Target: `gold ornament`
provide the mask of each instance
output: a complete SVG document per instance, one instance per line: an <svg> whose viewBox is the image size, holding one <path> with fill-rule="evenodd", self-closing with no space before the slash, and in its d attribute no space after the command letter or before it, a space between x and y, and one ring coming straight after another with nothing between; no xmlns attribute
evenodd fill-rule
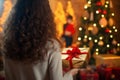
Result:
<svg viewBox="0 0 120 80"><path fill-rule="evenodd" d="M114 25L114 22L112 18L110 18L109 21L109 25L112 26Z"/></svg>
<svg viewBox="0 0 120 80"><path fill-rule="evenodd" d="M99 41L98 44L99 46L103 46L104 44L104 42L103 41Z"/></svg>
<svg viewBox="0 0 120 80"><path fill-rule="evenodd" d="M84 10L83 17L89 18L89 14L86 10L85 12Z"/></svg>
<svg viewBox="0 0 120 80"><path fill-rule="evenodd" d="M117 43L116 39L115 41L114 39L112 42L113 45L116 45Z"/></svg>
<svg viewBox="0 0 120 80"><path fill-rule="evenodd" d="M85 38L82 40L85 42L89 41Z"/></svg>
<svg viewBox="0 0 120 80"><path fill-rule="evenodd" d="M88 30L88 31L92 31L93 29L93 25L89 25Z"/></svg>
<svg viewBox="0 0 120 80"><path fill-rule="evenodd" d="M98 31L98 27L93 27L93 30L91 31L93 35L96 35L97 34L99 30Z"/></svg>
<svg viewBox="0 0 120 80"><path fill-rule="evenodd" d="M105 17L104 17L100 19L99 24L102 26L100 27L104 27L103 28L107 26L108 23Z"/></svg>

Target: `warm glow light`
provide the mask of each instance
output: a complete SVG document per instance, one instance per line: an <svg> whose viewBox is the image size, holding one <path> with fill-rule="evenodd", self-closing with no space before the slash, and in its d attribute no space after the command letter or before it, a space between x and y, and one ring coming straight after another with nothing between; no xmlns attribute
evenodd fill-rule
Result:
<svg viewBox="0 0 120 80"><path fill-rule="evenodd" d="M84 17L84 20L87 20L87 17Z"/></svg>
<svg viewBox="0 0 120 80"><path fill-rule="evenodd" d="M98 24L94 23L93 26L96 27L97 25Z"/></svg>
<svg viewBox="0 0 120 80"><path fill-rule="evenodd" d="M107 48L111 47L109 46L111 45L107 44Z"/></svg>
<svg viewBox="0 0 120 80"><path fill-rule="evenodd" d="M119 30L115 29L115 33L116 32Z"/></svg>
<svg viewBox="0 0 120 80"><path fill-rule="evenodd" d="M89 37L89 40L92 40L92 37Z"/></svg>
<svg viewBox="0 0 120 80"><path fill-rule="evenodd" d="M91 4L91 1L88 1L88 4Z"/></svg>
<svg viewBox="0 0 120 80"><path fill-rule="evenodd" d="M108 5L105 5L105 8L108 8Z"/></svg>
<svg viewBox="0 0 120 80"><path fill-rule="evenodd" d="M99 55L98 51L97 53L96 51L96 55Z"/></svg>
<svg viewBox="0 0 120 80"><path fill-rule="evenodd" d="M106 16L102 15L101 15L102 18Z"/></svg>
<svg viewBox="0 0 120 80"><path fill-rule="evenodd" d="M100 49L96 49L97 53L99 50Z"/></svg>
<svg viewBox="0 0 120 80"><path fill-rule="evenodd" d="M99 14L99 11L97 9L96 14Z"/></svg>
<svg viewBox="0 0 120 80"><path fill-rule="evenodd" d="M87 9L89 7L86 5L85 4L84 9Z"/></svg>
<svg viewBox="0 0 120 80"><path fill-rule="evenodd" d="M120 43L118 43L117 46L120 46Z"/></svg>
<svg viewBox="0 0 120 80"><path fill-rule="evenodd" d="M106 1L106 4L109 4L109 1Z"/></svg>
<svg viewBox="0 0 120 80"><path fill-rule="evenodd" d="M12 1L10 0L5 0L3 5L4 7L4 9L1 17L0 18L0 25L3 25L5 22L7 18L12 7Z"/></svg>
<svg viewBox="0 0 120 80"><path fill-rule="evenodd" d="M101 25L102 28L104 28L104 25Z"/></svg>
<svg viewBox="0 0 120 80"><path fill-rule="evenodd" d="M102 40L104 38L102 36L98 39Z"/></svg>
<svg viewBox="0 0 120 80"><path fill-rule="evenodd" d="M81 41L81 37L78 37L78 41Z"/></svg>
<svg viewBox="0 0 120 80"><path fill-rule="evenodd" d="M116 14L113 13L110 15L114 16Z"/></svg>
<svg viewBox="0 0 120 80"><path fill-rule="evenodd" d="M116 29L115 25L114 27L113 25L113 29Z"/></svg>
<svg viewBox="0 0 120 80"><path fill-rule="evenodd" d="M80 26L79 31L82 31L82 28Z"/></svg>
<svg viewBox="0 0 120 80"><path fill-rule="evenodd" d="M110 38L113 38L113 35L110 35Z"/></svg>
<svg viewBox="0 0 120 80"><path fill-rule="evenodd" d="M95 39L94 42L97 43L98 41L99 40Z"/></svg>
<svg viewBox="0 0 120 80"><path fill-rule="evenodd" d="M112 33L112 30L108 31L111 33Z"/></svg>
<svg viewBox="0 0 120 80"><path fill-rule="evenodd" d="M85 35L84 38L87 38L89 36Z"/></svg>

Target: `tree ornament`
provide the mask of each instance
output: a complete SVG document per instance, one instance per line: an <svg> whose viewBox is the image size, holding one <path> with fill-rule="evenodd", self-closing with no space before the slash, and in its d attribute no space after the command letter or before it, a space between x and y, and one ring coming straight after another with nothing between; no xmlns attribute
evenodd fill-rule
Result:
<svg viewBox="0 0 120 80"><path fill-rule="evenodd" d="M88 41L86 37L85 39L84 37L83 42L87 42Z"/></svg>
<svg viewBox="0 0 120 80"><path fill-rule="evenodd" d="M107 33L111 32L109 31L111 30L107 28L105 31Z"/></svg>
<svg viewBox="0 0 120 80"><path fill-rule="evenodd" d="M113 4L111 0L110 1L110 8L113 8Z"/></svg>
<svg viewBox="0 0 120 80"><path fill-rule="evenodd" d="M106 15L107 13L107 11L105 10L103 10L103 14Z"/></svg>
<svg viewBox="0 0 120 80"><path fill-rule="evenodd" d="M90 14L90 21L93 21L94 19L94 13L92 11Z"/></svg>
<svg viewBox="0 0 120 80"><path fill-rule="evenodd" d="M102 4L99 0L96 4L98 6L102 6Z"/></svg>
<svg viewBox="0 0 120 80"><path fill-rule="evenodd" d="M93 35L96 35L97 34L99 30L98 31L98 27L93 27L93 30L91 31Z"/></svg>
<svg viewBox="0 0 120 80"><path fill-rule="evenodd" d="M110 18L109 21L109 25L111 26L115 25L114 24L113 18Z"/></svg>
<svg viewBox="0 0 120 80"><path fill-rule="evenodd" d="M114 39L113 38L112 44L115 45L117 44L117 41Z"/></svg>
<svg viewBox="0 0 120 80"><path fill-rule="evenodd" d="M99 13L101 13L103 11L100 9L98 9Z"/></svg>
<svg viewBox="0 0 120 80"><path fill-rule="evenodd" d="M93 30L93 26L92 25L88 27L88 31L92 31Z"/></svg>
<svg viewBox="0 0 120 80"><path fill-rule="evenodd" d="M103 46L104 44L104 42L103 41L99 41L98 44L99 46Z"/></svg>
<svg viewBox="0 0 120 80"><path fill-rule="evenodd" d="M105 17L102 17L99 22L99 23L103 28L107 26L108 23Z"/></svg>
<svg viewBox="0 0 120 80"><path fill-rule="evenodd" d="M83 17L89 18L89 15L88 11L85 10L83 14Z"/></svg>
<svg viewBox="0 0 120 80"><path fill-rule="evenodd" d="M102 5L104 5L105 4L105 0L101 0Z"/></svg>

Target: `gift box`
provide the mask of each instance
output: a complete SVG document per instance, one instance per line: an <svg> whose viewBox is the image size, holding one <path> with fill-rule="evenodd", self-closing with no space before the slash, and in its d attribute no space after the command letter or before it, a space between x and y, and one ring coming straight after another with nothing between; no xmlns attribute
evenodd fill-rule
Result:
<svg viewBox="0 0 120 80"><path fill-rule="evenodd" d="M120 56L115 55L111 54L103 54L101 55L97 55L96 58L96 66L98 66L102 64L104 64L109 65L106 67L120 67Z"/></svg>
<svg viewBox="0 0 120 80"><path fill-rule="evenodd" d="M64 48L62 52L62 56L63 68L66 70L68 70L72 68L78 68L83 64L87 57L88 56L89 48Z"/></svg>
<svg viewBox="0 0 120 80"><path fill-rule="evenodd" d="M85 69L81 69L79 75L80 73L80 78L78 79L83 80L99 80L99 75L96 71L94 72L89 72L89 71Z"/></svg>

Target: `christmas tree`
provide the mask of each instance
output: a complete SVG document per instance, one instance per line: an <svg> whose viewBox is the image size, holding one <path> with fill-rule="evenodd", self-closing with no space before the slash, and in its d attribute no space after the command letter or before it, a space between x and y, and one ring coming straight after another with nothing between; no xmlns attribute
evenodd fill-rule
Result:
<svg viewBox="0 0 120 80"><path fill-rule="evenodd" d="M78 40L80 43L80 47L89 47L91 52L91 55L96 54L104 54L108 53L117 54L119 51L120 45L115 39L114 33L118 32L113 19L114 19L114 15L115 15L112 11L112 2L109 0L87 0L87 2L84 7L85 11L83 12L83 16L81 18L81 26L79 28L79 33Z"/></svg>

